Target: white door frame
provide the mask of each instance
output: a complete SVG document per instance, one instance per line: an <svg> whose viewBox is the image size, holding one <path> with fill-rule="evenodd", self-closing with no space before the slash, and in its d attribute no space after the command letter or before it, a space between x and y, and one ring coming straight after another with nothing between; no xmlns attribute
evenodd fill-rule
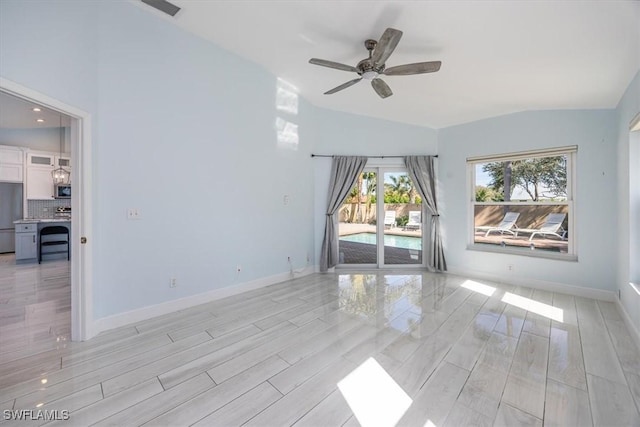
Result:
<svg viewBox="0 0 640 427"><path fill-rule="evenodd" d="M71 337L72 341L83 341L92 337L96 332L93 327L92 278L92 252L91 237L92 213L91 132L91 114L41 93L4 78L0 77L0 90L28 101L36 103L72 117L70 130L72 177L73 188L71 232L73 239L71 261ZM87 244L81 244L81 238L87 239Z"/></svg>

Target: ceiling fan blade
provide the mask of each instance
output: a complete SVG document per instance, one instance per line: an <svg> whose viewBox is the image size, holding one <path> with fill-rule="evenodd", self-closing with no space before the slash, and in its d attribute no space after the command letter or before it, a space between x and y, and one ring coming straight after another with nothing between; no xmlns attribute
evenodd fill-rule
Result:
<svg viewBox="0 0 640 427"><path fill-rule="evenodd" d="M357 70L355 67L331 61L315 58L310 58L309 63L330 68L346 71L357 72Z"/></svg>
<svg viewBox="0 0 640 427"><path fill-rule="evenodd" d="M383 71L382 74L391 76L398 75L409 75L427 73L435 72L439 71L441 65L441 61L433 61L429 62L426 62L407 64L388 68Z"/></svg>
<svg viewBox="0 0 640 427"><path fill-rule="evenodd" d="M381 98L385 98L391 96L393 93L388 85L382 80L378 78L376 78L372 80L371 81L372 86L376 92Z"/></svg>
<svg viewBox="0 0 640 427"><path fill-rule="evenodd" d="M402 36L402 31L391 28L387 28L376 45L372 54L371 58L376 65L381 65L385 63L396 47Z"/></svg>
<svg viewBox="0 0 640 427"><path fill-rule="evenodd" d="M362 80L361 76L360 78L355 79L342 84L324 93L325 95L332 94L347 88L361 81Z"/></svg>

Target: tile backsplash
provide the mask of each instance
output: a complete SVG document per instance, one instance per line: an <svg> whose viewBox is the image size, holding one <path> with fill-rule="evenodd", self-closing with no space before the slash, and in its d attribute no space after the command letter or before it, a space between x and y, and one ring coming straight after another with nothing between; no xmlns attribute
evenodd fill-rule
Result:
<svg viewBox="0 0 640 427"><path fill-rule="evenodd" d="M50 200L28 200L27 213L26 218L32 219L51 218L55 217L56 208L61 207L70 207L71 203L70 199L54 199Z"/></svg>

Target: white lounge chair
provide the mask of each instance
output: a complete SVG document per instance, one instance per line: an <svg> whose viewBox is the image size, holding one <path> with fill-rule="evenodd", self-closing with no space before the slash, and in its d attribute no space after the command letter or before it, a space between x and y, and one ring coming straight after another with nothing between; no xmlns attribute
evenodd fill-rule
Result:
<svg viewBox="0 0 640 427"><path fill-rule="evenodd" d="M486 231L485 236L486 238L491 232L498 231L502 234L506 232L512 235L517 237L517 231L513 231L514 227L518 231L516 223L519 217L520 213L518 212L507 212L504 217L500 224L496 226L481 226L475 227L475 230L480 231Z"/></svg>
<svg viewBox="0 0 640 427"><path fill-rule="evenodd" d="M562 226L563 223L566 217L566 213L552 213L547 216L545 221L541 227L537 229L517 229L516 236L518 232L531 233L529 241L531 241L535 235L552 235L560 238L565 240L566 234L566 230Z"/></svg>
<svg viewBox="0 0 640 427"><path fill-rule="evenodd" d="M396 223L396 212L394 211L385 211L384 224L384 226L394 227Z"/></svg>
<svg viewBox="0 0 640 427"><path fill-rule="evenodd" d="M406 223L405 229L414 229L418 230L421 229L422 224L421 217L421 211L409 211L408 220L407 225Z"/></svg>

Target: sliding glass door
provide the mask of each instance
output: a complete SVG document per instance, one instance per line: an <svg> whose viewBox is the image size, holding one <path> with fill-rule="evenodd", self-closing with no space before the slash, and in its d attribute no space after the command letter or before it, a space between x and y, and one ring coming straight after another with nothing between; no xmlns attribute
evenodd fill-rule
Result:
<svg viewBox="0 0 640 427"><path fill-rule="evenodd" d="M354 187L338 212L339 220L338 230L339 240L338 246L339 252L339 264L351 264L373 266L378 264L377 237L377 208L376 204L377 184L377 170L366 170L359 176Z"/></svg>
<svg viewBox="0 0 640 427"><path fill-rule="evenodd" d="M406 171L401 168L368 168L361 174L349 195L338 212L339 264L343 266L389 267L394 266L423 266L423 224L422 201Z"/></svg>
<svg viewBox="0 0 640 427"><path fill-rule="evenodd" d="M386 171L382 173L384 188L384 196L380 208L384 210L383 238L384 243L383 247L384 265L404 265L413 264L422 265L422 229L422 201L406 171Z"/></svg>

